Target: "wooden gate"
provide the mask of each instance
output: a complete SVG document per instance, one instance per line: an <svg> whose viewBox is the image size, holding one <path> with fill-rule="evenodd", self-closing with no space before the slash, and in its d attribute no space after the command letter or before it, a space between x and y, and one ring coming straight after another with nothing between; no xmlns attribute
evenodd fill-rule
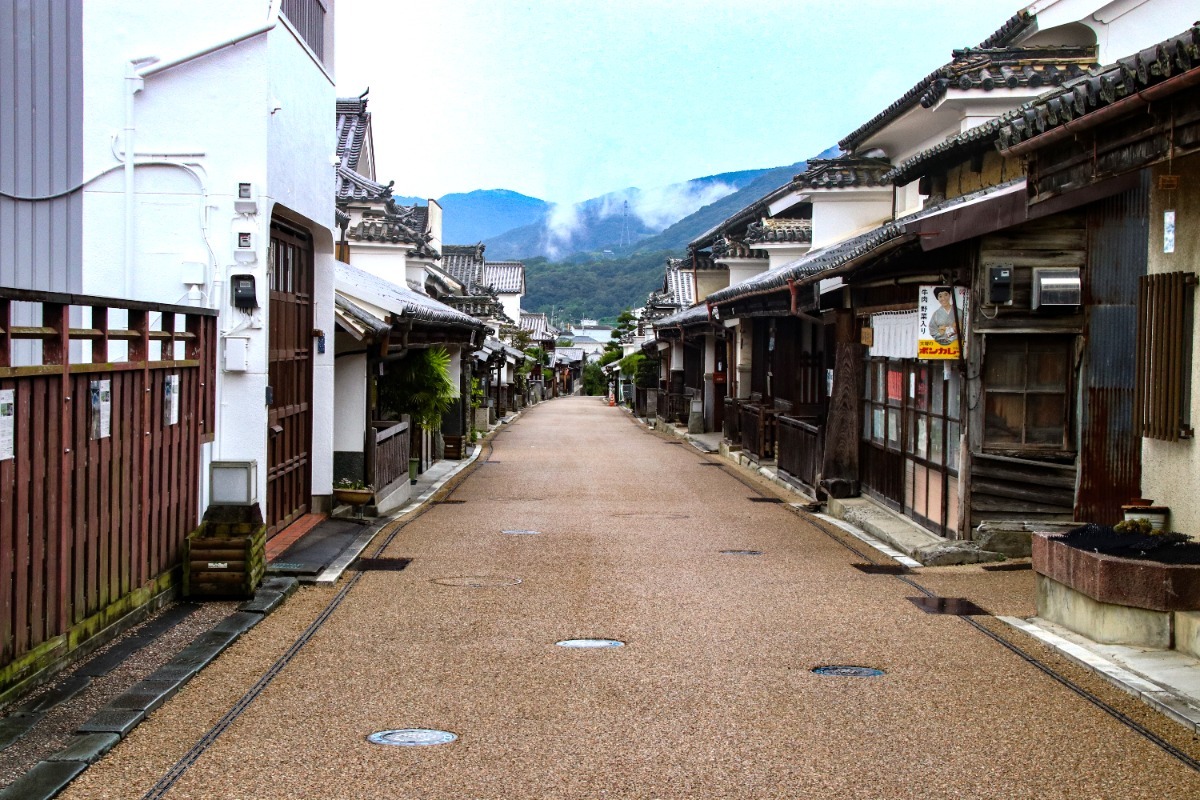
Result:
<svg viewBox="0 0 1200 800"><path fill-rule="evenodd" d="M306 233L273 220L269 256L270 309L269 378L270 394L268 428L267 512L268 536L272 536L309 510L311 497L310 465L312 382L312 286L313 278L311 237Z"/></svg>

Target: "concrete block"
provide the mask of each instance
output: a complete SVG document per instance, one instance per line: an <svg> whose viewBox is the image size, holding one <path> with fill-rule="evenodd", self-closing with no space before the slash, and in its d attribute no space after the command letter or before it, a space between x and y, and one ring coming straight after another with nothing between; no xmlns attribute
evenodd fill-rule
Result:
<svg viewBox="0 0 1200 800"><path fill-rule="evenodd" d="M72 761L93 764L116 745L120 740L120 736L113 733L98 733L94 734L78 735L71 738L67 747L50 756L47 761Z"/></svg>
<svg viewBox="0 0 1200 800"><path fill-rule="evenodd" d="M1200 611L1178 611L1174 613L1175 631L1175 649L1196 658L1200 658Z"/></svg>
<svg viewBox="0 0 1200 800"><path fill-rule="evenodd" d="M1173 613L1112 604L1101 602L1044 575L1037 574L1037 608L1039 616L1061 625L1098 643L1107 644L1119 644L1167 650L1172 646Z"/></svg>
<svg viewBox="0 0 1200 800"><path fill-rule="evenodd" d="M106 706L77 728L76 732L81 734L96 733L114 733L123 738L145 718L145 712L140 709L121 709Z"/></svg>
<svg viewBox="0 0 1200 800"><path fill-rule="evenodd" d="M76 777L87 768L87 764L80 761L40 761L31 769L0 792L0 800L48 800L58 795Z"/></svg>

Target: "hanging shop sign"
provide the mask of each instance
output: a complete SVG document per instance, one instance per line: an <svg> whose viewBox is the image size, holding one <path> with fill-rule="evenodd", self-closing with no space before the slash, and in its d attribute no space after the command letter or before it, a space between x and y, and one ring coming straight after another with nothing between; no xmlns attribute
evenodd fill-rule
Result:
<svg viewBox="0 0 1200 800"><path fill-rule="evenodd" d="M928 286L919 286L918 319L918 359L927 360L957 359L965 355L960 344L965 340L967 332L966 323L969 300L969 291L968 287Z"/></svg>

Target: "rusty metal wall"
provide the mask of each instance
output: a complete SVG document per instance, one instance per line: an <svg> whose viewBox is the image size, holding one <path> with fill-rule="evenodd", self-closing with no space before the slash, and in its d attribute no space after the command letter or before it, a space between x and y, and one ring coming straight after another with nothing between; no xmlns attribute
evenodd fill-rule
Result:
<svg viewBox="0 0 1200 800"><path fill-rule="evenodd" d="M1135 429L1133 414L1136 378L1136 341L1138 278L1146 272L1149 241L1149 173L1144 173L1135 189L1092 204L1087 209L1088 260L1083 277L1083 292L1086 311L1079 436L1079 486L1076 499L1075 519L1111 524L1121 520L1121 505L1140 495L1141 465L1141 437Z"/></svg>

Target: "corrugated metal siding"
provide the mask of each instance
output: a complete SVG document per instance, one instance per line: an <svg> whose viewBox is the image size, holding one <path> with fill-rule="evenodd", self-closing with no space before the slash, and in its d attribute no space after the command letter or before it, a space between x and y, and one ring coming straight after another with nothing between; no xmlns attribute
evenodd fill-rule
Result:
<svg viewBox="0 0 1200 800"><path fill-rule="evenodd" d="M82 254L82 175L83 98L82 51L82 0L0 0L0 285L29 289L68 292L81 292ZM11 196L44 197L74 190L64 197L36 202L17 200Z"/></svg>
<svg viewBox="0 0 1200 800"><path fill-rule="evenodd" d="M1084 301L1087 309L1084 381L1080 422L1080 470L1075 519L1111 524L1121 520L1121 505L1140 494L1141 462L1141 437L1135 430L1133 413L1136 378L1136 347L1138 280L1146 271L1149 237L1149 176L1145 173L1138 188L1088 206L1088 263L1083 276Z"/></svg>

